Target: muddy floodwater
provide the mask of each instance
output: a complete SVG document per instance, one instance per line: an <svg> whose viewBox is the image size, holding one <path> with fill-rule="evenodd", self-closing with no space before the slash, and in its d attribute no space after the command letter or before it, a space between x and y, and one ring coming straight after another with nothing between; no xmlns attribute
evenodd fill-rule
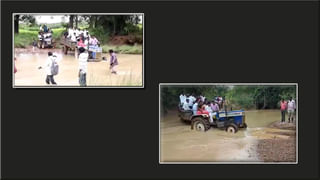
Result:
<svg viewBox="0 0 320 180"><path fill-rule="evenodd" d="M141 86L142 84L143 71L142 66L143 61L141 55L117 54L119 64L116 68L118 74L116 75L111 73L109 69L109 55L103 53L103 56L107 58L107 61L93 62L88 62L87 85L90 86ZM37 50L37 52L29 52L17 53L15 54L17 61L15 62L18 72L14 74L14 82L15 86L48 86L45 82L46 73L44 69L38 69L39 66L43 66L47 58L47 50ZM60 57L59 66L59 74L54 77L59 87L60 86L79 86L78 77L78 61L73 54L63 55L60 50L52 50Z"/></svg>
<svg viewBox="0 0 320 180"><path fill-rule="evenodd" d="M175 111L171 111L166 115L160 119L160 161L163 162L261 162L263 161L259 156L257 152L257 145L259 140L266 139L282 138L286 139L290 137L282 135L296 130L270 128L269 125L280 120L280 110L257 110L255 111L246 111L246 122L249 128L245 129L241 129L235 134L230 134L222 130L215 128L211 128L205 132L199 132L191 130L190 123L185 123L181 121Z"/></svg>

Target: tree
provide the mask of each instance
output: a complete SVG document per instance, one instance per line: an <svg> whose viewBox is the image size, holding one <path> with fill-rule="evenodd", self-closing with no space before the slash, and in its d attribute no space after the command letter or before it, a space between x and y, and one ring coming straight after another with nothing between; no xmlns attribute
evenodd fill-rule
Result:
<svg viewBox="0 0 320 180"><path fill-rule="evenodd" d="M19 25L20 21L21 21L27 24L31 25L35 25L35 23L36 21L34 16L32 15L15 15L14 18L14 31L15 33L19 33Z"/></svg>
<svg viewBox="0 0 320 180"><path fill-rule="evenodd" d="M19 33L19 19L20 15L15 15L14 18L14 31L15 33Z"/></svg>
<svg viewBox="0 0 320 180"><path fill-rule="evenodd" d="M75 18L76 28L78 28L78 15L76 15Z"/></svg>
<svg viewBox="0 0 320 180"><path fill-rule="evenodd" d="M74 16L75 15L70 15L69 18L69 28L73 28Z"/></svg>

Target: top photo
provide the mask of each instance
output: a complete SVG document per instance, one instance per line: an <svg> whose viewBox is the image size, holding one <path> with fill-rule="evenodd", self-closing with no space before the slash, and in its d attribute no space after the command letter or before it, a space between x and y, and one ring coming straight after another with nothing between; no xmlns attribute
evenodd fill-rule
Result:
<svg viewBox="0 0 320 180"><path fill-rule="evenodd" d="M88 14L82 13L73 14L67 13L13 13L12 30L13 37L12 74L12 84L13 88L144 88L144 13L92 13Z"/></svg>

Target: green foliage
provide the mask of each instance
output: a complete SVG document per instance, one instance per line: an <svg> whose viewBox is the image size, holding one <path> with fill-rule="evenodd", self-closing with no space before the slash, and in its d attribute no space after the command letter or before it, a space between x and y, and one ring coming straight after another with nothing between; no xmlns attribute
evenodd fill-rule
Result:
<svg viewBox="0 0 320 180"><path fill-rule="evenodd" d="M233 109L272 109L279 108L279 101L283 98L287 100L291 97L295 99L296 97L296 86L253 86L237 85L229 87L225 86L167 86L162 88L161 93L161 97L164 99L161 99L162 106L167 109L175 107L179 102L179 95L183 92L187 94L193 93L197 96L202 94L208 98L206 99L212 100L216 96L224 96L230 103L229 105L233 107Z"/></svg>
<svg viewBox="0 0 320 180"><path fill-rule="evenodd" d="M113 46L111 45L106 44L102 46L102 49L103 53L108 53L109 50L112 49L117 53L124 54L142 54L142 45L132 45L134 46L128 45Z"/></svg>
<svg viewBox="0 0 320 180"><path fill-rule="evenodd" d="M20 29L19 30L19 34L15 34L14 37L14 47L19 48L24 48L31 45L34 40L38 40L38 30L29 30L34 28L30 27L30 28ZM59 28L55 29L52 29L53 33L53 41L55 42L59 41L64 31L64 28Z"/></svg>
<svg viewBox="0 0 320 180"><path fill-rule="evenodd" d="M35 31L21 30L18 31L20 31L19 34L15 34L14 37L14 47L19 48L25 48L27 46L32 45L32 43L34 39L37 40L37 34L39 34Z"/></svg>
<svg viewBox="0 0 320 180"><path fill-rule="evenodd" d="M90 35L92 36L96 36L96 37L100 42L101 43L103 44L108 42L109 40L109 32L106 32L104 28L101 26L98 27L89 29Z"/></svg>

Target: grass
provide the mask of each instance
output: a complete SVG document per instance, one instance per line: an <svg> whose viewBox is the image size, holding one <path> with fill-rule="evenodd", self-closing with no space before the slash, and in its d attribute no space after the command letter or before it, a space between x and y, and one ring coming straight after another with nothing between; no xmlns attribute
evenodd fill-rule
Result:
<svg viewBox="0 0 320 180"><path fill-rule="evenodd" d="M120 45L118 46L106 44L104 45L102 45L102 49L103 53L108 53L109 49L113 49L116 52L122 54L142 54L142 49L143 51L142 45Z"/></svg>
<svg viewBox="0 0 320 180"><path fill-rule="evenodd" d="M32 43L34 39L37 40L38 38L38 30L28 29L19 29L19 33L14 35L14 47L17 48L24 48L28 46L32 45ZM55 41L59 41L65 29L63 28L55 28L57 29L52 29L53 33L53 40Z"/></svg>

